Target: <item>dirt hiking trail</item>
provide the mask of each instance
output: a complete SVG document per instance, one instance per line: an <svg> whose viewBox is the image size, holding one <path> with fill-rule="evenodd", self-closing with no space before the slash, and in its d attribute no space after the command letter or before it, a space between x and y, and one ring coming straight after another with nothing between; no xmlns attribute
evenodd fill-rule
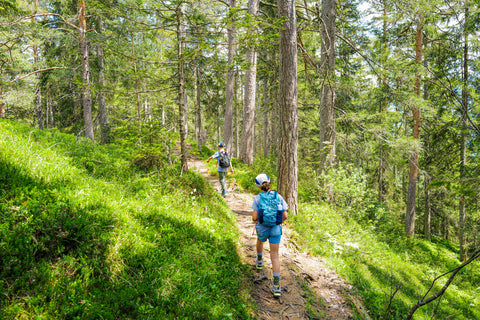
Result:
<svg viewBox="0 0 480 320"><path fill-rule="evenodd" d="M305 319L325 319L338 320L353 319L352 303L358 314L367 319L367 315L358 299L350 294L351 286L337 276L335 272L328 269L323 261L300 251L290 236L292 231L284 223L280 252L282 296L278 299L274 298L270 290L272 275L268 243L264 247L264 260L265 268L257 271L255 267L256 247L256 235L251 235L255 224L251 219L252 211L251 207L254 195L240 192L237 187L234 179L229 178L228 193L225 200L231 210L236 213L238 227L240 231L241 250L240 254L245 264L251 265L253 289L250 296L256 301L258 308L257 319L288 319L292 320ZM199 159L189 159L189 167L203 175L219 194L221 192L218 176L209 174L206 164Z"/></svg>

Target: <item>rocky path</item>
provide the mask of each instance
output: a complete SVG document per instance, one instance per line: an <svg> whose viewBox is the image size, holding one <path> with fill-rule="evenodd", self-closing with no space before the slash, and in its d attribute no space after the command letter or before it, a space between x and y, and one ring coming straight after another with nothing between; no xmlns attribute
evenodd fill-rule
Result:
<svg viewBox="0 0 480 320"><path fill-rule="evenodd" d="M254 223L251 218L253 195L240 192L236 187L234 179L230 179L228 194L225 199L230 209L236 213L238 226L241 238L241 254L244 262L250 265L252 269L252 281L254 285L254 289L251 294L252 298L256 301L258 308L257 318L262 319L329 319L336 320L353 319L352 303L358 313L365 315L360 304L355 297L349 294L351 287L338 277L334 271L328 269L323 261L300 251L290 236L291 232L287 225L283 225L283 234L280 249L282 296L279 300L274 298L270 291L272 276L268 245L265 245L264 262L266 267L258 272L255 267L256 243L256 236L252 234ZM218 192L220 188L217 176L210 175L205 163L200 160L191 159L188 166L201 173Z"/></svg>

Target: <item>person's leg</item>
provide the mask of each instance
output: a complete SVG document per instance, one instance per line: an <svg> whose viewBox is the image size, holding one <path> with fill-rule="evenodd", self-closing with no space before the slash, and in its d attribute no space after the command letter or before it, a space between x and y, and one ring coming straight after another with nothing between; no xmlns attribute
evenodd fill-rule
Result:
<svg viewBox="0 0 480 320"><path fill-rule="evenodd" d="M279 248L279 243L275 243L275 244L270 243L270 255L272 264L273 278L273 285L271 289L272 293L273 293L274 297L279 297L281 296L280 275L280 269Z"/></svg>
<svg viewBox="0 0 480 320"><path fill-rule="evenodd" d="M256 248L257 252L257 254L259 253L263 253L263 242L259 241L261 240L257 238Z"/></svg>
<svg viewBox="0 0 480 320"><path fill-rule="evenodd" d="M279 243L274 244L270 243L270 254L272 265L272 270L274 274L276 274L280 273L280 268L279 249ZM257 251L258 253L258 248Z"/></svg>
<svg viewBox="0 0 480 320"><path fill-rule="evenodd" d="M219 170L219 179L221 186L222 190L222 194L226 193L227 192L226 181L226 172L220 172Z"/></svg>

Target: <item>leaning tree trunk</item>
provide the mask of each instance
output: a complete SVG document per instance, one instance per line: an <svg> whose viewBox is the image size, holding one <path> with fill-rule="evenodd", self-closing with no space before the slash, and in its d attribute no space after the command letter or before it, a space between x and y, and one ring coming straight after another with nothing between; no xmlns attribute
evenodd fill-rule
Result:
<svg viewBox="0 0 480 320"><path fill-rule="evenodd" d="M298 212L297 196L298 190L298 112L297 89L297 49L296 26L295 0L278 0L278 8L280 18L286 18L280 31L279 51L280 55L279 62L279 100L280 122L280 135L278 169L278 192L283 195L289 206L291 211L295 216Z"/></svg>
<svg viewBox="0 0 480 320"><path fill-rule="evenodd" d="M241 152L240 159L246 164L250 166L253 164L254 141L255 137L254 128L256 85L256 68L257 54L254 44L248 50L246 56L246 61L250 68L246 71L245 78L244 106L243 115L243 126L242 137ZM259 0L249 0L248 13L252 16L257 16L259 8Z"/></svg>
<svg viewBox="0 0 480 320"><path fill-rule="evenodd" d="M184 34L182 29L183 13L183 5L179 4L177 7L177 46L178 68L178 98L179 122L181 153L180 157L181 159L181 168L182 172L188 172L187 155L186 130L185 129L185 110L184 105L185 97L184 99L185 87L184 62L183 49L183 43L184 41L183 36Z"/></svg>
<svg viewBox="0 0 480 320"><path fill-rule="evenodd" d="M236 0L230 0L229 9L229 13L231 16L231 24L228 28L228 57L227 66L228 70L227 74L226 93L225 113L224 120L224 141L226 145L227 153L232 155L233 145L233 103L235 74L234 63L235 52L236 48L235 41L235 24L234 9L236 5Z"/></svg>
<svg viewBox="0 0 480 320"><path fill-rule="evenodd" d="M418 166L419 160L418 150L414 149L411 151L410 168L407 196L407 206L405 222L405 232L408 237L414 237L415 227L415 212L416 192L418 172ZM416 61L419 66L422 63L423 33L422 17L419 16L417 21L416 42ZM420 141L421 116L419 107L413 106L412 111L414 123L413 130L413 139L418 142ZM414 91L417 97L421 98L421 75L417 72Z"/></svg>
<svg viewBox="0 0 480 320"><path fill-rule="evenodd" d="M327 170L334 162L336 153L335 146L335 127L334 116L335 94L334 76L335 62L336 10L336 0L322 0L321 11L321 66L320 64L322 79L320 109L320 172Z"/></svg>
<svg viewBox="0 0 480 320"><path fill-rule="evenodd" d="M82 68L83 72L82 74L84 87L82 100L83 104L83 109L85 128L85 133L86 137L94 141L94 135L92 117L92 103L90 85L90 71L88 54L88 46L86 38L86 8L84 0L79 0L79 11L80 41L80 45L82 60Z"/></svg>

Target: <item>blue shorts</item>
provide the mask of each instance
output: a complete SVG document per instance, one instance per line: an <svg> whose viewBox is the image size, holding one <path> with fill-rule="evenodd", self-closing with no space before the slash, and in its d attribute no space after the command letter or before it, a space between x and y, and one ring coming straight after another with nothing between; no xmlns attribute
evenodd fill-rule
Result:
<svg viewBox="0 0 480 320"><path fill-rule="evenodd" d="M272 227L265 226L261 224L258 223L256 226L256 230L257 234L258 237L261 242L265 242L268 239L271 244L276 244L280 243L282 233L282 229L281 225L276 225Z"/></svg>

